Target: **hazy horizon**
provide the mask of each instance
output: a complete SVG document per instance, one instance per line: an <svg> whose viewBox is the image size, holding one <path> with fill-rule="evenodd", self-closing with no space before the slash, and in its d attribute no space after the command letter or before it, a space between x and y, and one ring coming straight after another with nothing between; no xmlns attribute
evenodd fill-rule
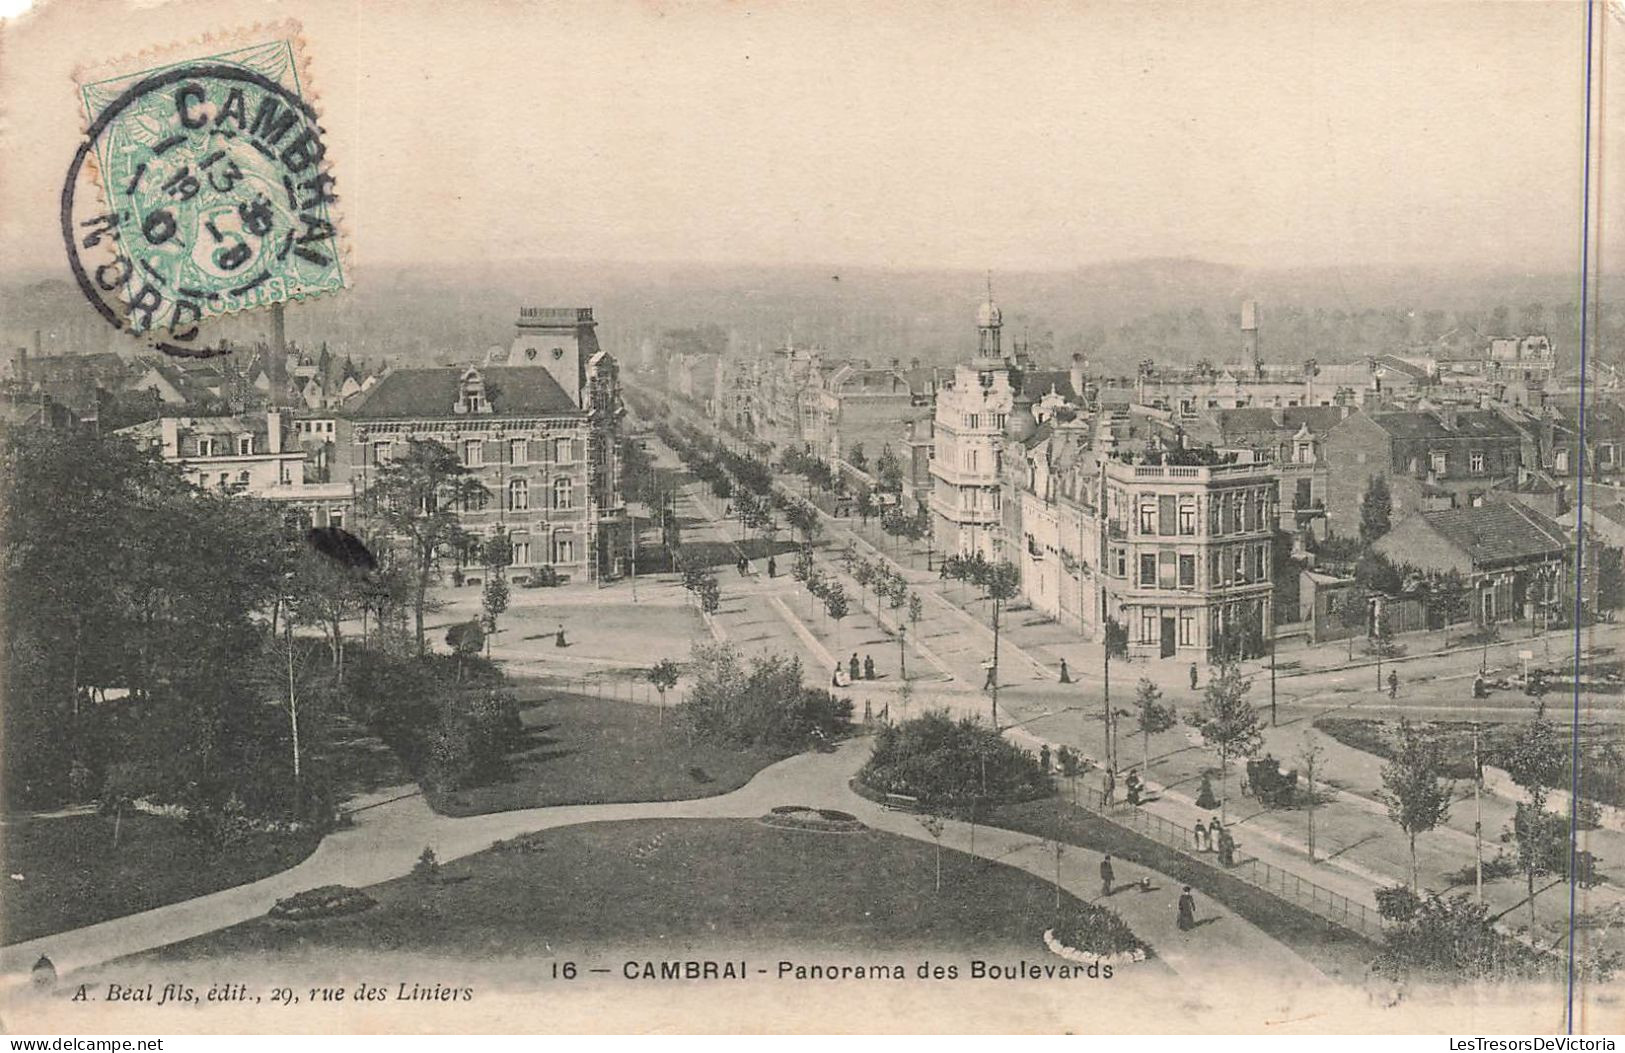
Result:
<svg viewBox="0 0 1625 1053"><path fill-rule="evenodd" d="M1512 270L1571 271L1579 266L1584 10L1572 3L1302 5L1249 0L1215 4L772 6L517 3L450 9L417 0L352 3L284 3L266 12L298 17L358 268L538 258L698 266L835 266L866 269L1049 272L1124 260L1197 259L1251 268L1475 268L1491 261ZM241 9L212 2L165 4L163 20L128 8L59 0L4 26L5 179L0 180L0 234L9 258L46 262L62 254L55 213L59 183L82 127L71 79L75 68L242 21ZM1598 140L1596 176L1625 162L1620 140ZM1625 81L1614 77L1599 122L1618 111ZM1595 185L1613 230L1625 207Z"/></svg>

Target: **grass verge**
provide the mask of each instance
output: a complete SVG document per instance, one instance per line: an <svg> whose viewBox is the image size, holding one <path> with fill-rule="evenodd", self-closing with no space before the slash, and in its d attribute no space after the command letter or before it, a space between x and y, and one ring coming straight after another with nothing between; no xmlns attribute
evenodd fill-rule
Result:
<svg viewBox="0 0 1625 1053"><path fill-rule="evenodd" d="M120 825L118 848L113 847L114 819L94 814L26 820L5 824L3 836L5 883L0 898L0 922L7 945L155 908L264 878L299 863L317 847L322 835L314 830L293 834L255 834L227 851L213 851L187 832L179 820L126 811ZM9 877L21 873L21 882Z"/></svg>

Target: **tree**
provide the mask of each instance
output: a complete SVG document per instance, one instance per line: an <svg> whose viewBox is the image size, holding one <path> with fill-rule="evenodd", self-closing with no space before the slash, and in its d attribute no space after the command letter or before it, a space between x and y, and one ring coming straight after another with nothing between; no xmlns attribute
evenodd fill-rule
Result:
<svg viewBox="0 0 1625 1053"><path fill-rule="evenodd" d="M850 572L862 590L866 591L871 582L876 581L877 567L866 560L857 559L851 567Z"/></svg>
<svg viewBox="0 0 1625 1053"><path fill-rule="evenodd" d="M446 642L458 658L459 680L465 658L478 655L485 645L485 633L478 619L471 619L453 625L446 631Z"/></svg>
<svg viewBox="0 0 1625 1053"><path fill-rule="evenodd" d="M1374 543L1391 529L1392 501L1388 483L1384 475L1379 474L1370 477L1367 488L1361 500L1360 534L1363 541L1368 544Z"/></svg>
<svg viewBox="0 0 1625 1053"><path fill-rule="evenodd" d="M1466 583L1459 572L1453 569L1433 578L1429 583L1428 598L1430 611L1443 628L1465 620L1470 616L1471 608Z"/></svg>
<svg viewBox="0 0 1625 1053"><path fill-rule="evenodd" d="M679 677L679 667L673 659L665 658L648 670L647 679L655 687L660 699L659 721L662 725L666 700L666 693L676 685Z"/></svg>
<svg viewBox="0 0 1625 1053"><path fill-rule="evenodd" d="M364 603L364 575L307 545L301 545L297 555L292 560L292 571L287 587L289 604L286 613L296 624L320 626L327 637L333 669L341 672L343 659L343 622L358 612Z"/></svg>
<svg viewBox="0 0 1625 1053"><path fill-rule="evenodd" d="M1314 815L1318 800L1318 792L1316 786L1316 777L1320 770L1324 750L1315 739L1313 731L1307 731L1304 735L1299 756L1306 779L1307 841L1309 860L1311 864L1315 863L1315 836Z"/></svg>
<svg viewBox="0 0 1625 1053"><path fill-rule="evenodd" d="M1231 760L1236 757L1250 757L1256 754L1263 742L1262 724L1259 715L1247 698L1251 685L1235 662L1227 661L1220 665L1217 672L1209 677L1196 725L1206 745L1218 751L1220 763L1220 815L1223 822L1227 797L1227 774Z"/></svg>
<svg viewBox="0 0 1625 1053"><path fill-rule="evenodd" d="M824 598L825 612L835 622L837 650L840 646L839 624L850 611L849 601L843 589L838 582L832 582Z"/></svg>
<svg viewBox="0 0 1625 1053"><path fill-rule="evenodd" d="M1402 718L1398 727L1395 757L1381 770L1383 787L1378 796L1386 804L1389 816L1407 835L1411 860L1411 890L1420 897L1419 870L1416 851L1417 835L1435 829L1449 817L1452 784L1440 781L1444 763L1441 743L1407 719Z"/></svg>
<svg viewBox="0 0 1625 1053"><path fill-rule="evenodd" d="M879 488L884 491L896 493L901 492L903 479L903 466L890 445L885 444L875 464Z"/></svg>
<svg viewBox="0 0 1625 1053"><path fill-rule="evenodd" d="M509 585L501 574L493 574L485 583L482 596L482 609L485 615L487 632L486 641L488 650L491 636L497 631L498 620L509 607L510 599Z"/></svg>
<svg viewBox="0 0 1625 1053"><path fill-rule="evenodd" d="M856 443L848 451L847 462L860 471L867 470L868 462L862 443Z"/></svg>
<svg viewBox="0 0 1625 1053"><path fill-rule="evenodd" d="M1019 573L1016 567L1006 560L988 564L978 553L973 571L986 596L992 601L991 619L993 635L991 710L994 730L998 729L998 670L1001 626L1000 615L1004 602L1016 595L1019 583Z"/></svg>
<svg viewBox="0 0 1625 1053"><path fill-rule="evenodd" d="M1596 600L1597 614L1605 616L1625 606L1625 560L1621 548L1600 545L1597 550L1597 575Z"/></svg>
<svg viewBox="0 0 1625 1053"><path fill-rule="evenodd" d="M907 608L907 615L911 629L917 632L918 624L923 614L923 602L917 592L910 591L908 595Z"/></svg>
<svg viewBox="0 0 1625 1053"><path fill-rule="evenodd" d="M405 453L380 470L373 494L379 515L391 533L407 545L416 577L414 609L418 652L425 653L424 620L429 585L443 557L467 544L468 536L456 515L459 508L476 506L490 495L488 489L470 474L450 449L437 441L408 439Z"/></svg>
<svg viewBox="0 0 1625 1053"><path fill-rule="evenodd" d="M1143 765L1149 773L1149 739L1151 735L1171 729L1177 725L1177 713L1174 707L1160 703L1162 693L1155 683L1146 678L1141 678L1138 685L1136 718L1137 728L1142 733L1143 745Z"/></svg>
<svg viewBox="0 0 1625 1053"><path fill-rule="evenodd" d="M1560 832L1555 830L1545 809L1551 790L1562 783L1564 777L1565 755L1552 722L1546 717L1544 702L1537 699L1529 720L1519 724L1501 759L1514 782L1526 791L1528 801L1519 803L1515 812L1513 833L1517 843L1519 868L1525 874L1531 929L1536 925L1534 878L1549 871L1559 835L1566 846L1566 827Z"/></svg>
<svg viewBox="0 0 1625 1053"><path fill-rule="evenodd" d="M935 891L941 893L941 840L944 830L944 822L940 816L930 811L917 816L918 821L932 839L935 847Z"/></svg>

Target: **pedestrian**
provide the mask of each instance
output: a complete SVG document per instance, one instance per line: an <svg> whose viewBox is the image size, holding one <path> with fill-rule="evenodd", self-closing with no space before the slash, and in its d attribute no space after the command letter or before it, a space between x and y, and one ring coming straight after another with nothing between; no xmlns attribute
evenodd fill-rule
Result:
<svg viewBox="0 0 1625 1053"><path fill-rule="evenodd" d="M776 561L774 557L770 556L767 563L768 574L770 579L776 577Z"/></svg>
<svg viewBox="0 0 1625 1053"><path fill-rule="evenodd" d="M990 690L996 687L996 677L995 673L996 667L992 657L984 661L983 666L987 671L985 681L983 687L984 691Z"/></svg>
<svg viewBox="0 0 1625 1053"><path fill-rule="evenodd" d="M1198 668L1195 662L1192 662L1189 668L1189 674L1190 688L1193 692L1198 686Z"/></svg>
<svg viewBox="0 0 1625 1053"><path fill-rule="evenodd" d="M1063 656L1060 661L1060 673L1059 682L1063 684L1069 684L1073 682L1070 676L1067 661Z"/></svg>
<svg viewBox="0 0 1625 1053"><path fill-rule="evenodd" d="M849 668L850 682L856 682L860 676L860 662L857 653L853 652L849 660Z"/></svg>
<svg viewBox="0 0 1625 1053"><path fill-rule="evenodd" d="M1108 806L1114 804L1116 783L1114 770L1109 767L1105 769L1103 785L1103 805Z"/></svg>
<svg viewBox="0 0 1625 1053"><path fill-rule="evenodd" d="M564 627L560 622L556 636L556 647L563 648L567 646Z"/></svg>
<svg viewBox="0 0 1625 1053"><path fill-rule="evenodd" d="M842 669L841 664L837 662L834 668L834 672L832 678L832 686L838 688L844 686L842 682Z"/></svg>
<svg viewBox="0 0 1625 1053"><path fill-rule="evenodd" d="M874 661L872 655L866 655L864 661L864 679L872 681L876 678Z"/></svg>
<svg viewBox="0 0 1625 1053"><path fill-rule="evenodd" d="M1110 897L1113 893L1113 885L1114 873L1111 861L1111 856L1108 854L1103 857L1099 870L1102 883L1102 897Z"/></svg>
<svg viewBox="0 0 1625 1053"><path fill-rule="evenodd" d="M1227 829L1221 829L1219 844L1219 861L1222 866L1229 867L1234 865L1234 856L1235 842Z"/></svg>
<svg viewBox="0 0 1625 1053"><path fill-rule="evenodd" d="M1389 694L1391 699L1397 698L1398 682L1397 672L1391 670L1388 677Z"/></svg>
<svg viewBox="0 0 1625 1053"><path fill-rule="evenodd" d="M1194 825L1193 832L1193 843L1196 850L1200 852L1204 852L1208 850L1208 836L1206 827L1199 816Z"/></svg>
<svg viewBox="0 0 1625 1053"><path fill-rule="evenodd" d="M1132 806L1138 806L1141 802L1142 783L1136 771L1131 769L1125 781L1128 803Z"/></svg>
<svg viewBox="0 0 1625 1053"><path fill-rule="evenodd" d="M1040 757L1040 761L1042 770L1047 773L1051 770L1052 760L1050 747L1047 743L1041 744Z"/></svg>
<svg viewBox="0 0 1625 1053"><path fill-rule="evenodd" d="M1195 927L1195 904L1190 885L1185 885L1178 901L1178 914L1177 923L1179 930L1188 931Z"/></svg>
<svg viewBox="0 0 1625 1053"><path fill-rule="evenodd" d="M1212 816L1210 820L1208 828L1209 851L1216 851L1224 834L1223 828L1217 816Z"/></svg>

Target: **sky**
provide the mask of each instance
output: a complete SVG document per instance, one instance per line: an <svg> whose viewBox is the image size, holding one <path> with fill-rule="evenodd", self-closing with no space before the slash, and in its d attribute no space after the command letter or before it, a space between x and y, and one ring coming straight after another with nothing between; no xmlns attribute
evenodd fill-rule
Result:
<svg viewBox="0 0 1625 1053"><path fill-rule="evenodd" d="M415 3L163 3L150 0L50 2L8 23L0 40L0 267L50 269L61 263L55 203L81 127L72 83L74 68L256 22L298 18L357 265L558 258L917 268L1061 269L1128 258L1192 257L1245 266L1401 266L1575 270L1580 241L1584 10L1578 3L905 3ZM1612 193L1603 233L1614 260L1625 214L1625 193ZM1625 29L1616 3L1600 47L1617 66ZM1596 177L1621 170L1623 137L1603 142ZM1613 117L1625 107L1625 78L1613 74L1603 85Z"/></svg>

